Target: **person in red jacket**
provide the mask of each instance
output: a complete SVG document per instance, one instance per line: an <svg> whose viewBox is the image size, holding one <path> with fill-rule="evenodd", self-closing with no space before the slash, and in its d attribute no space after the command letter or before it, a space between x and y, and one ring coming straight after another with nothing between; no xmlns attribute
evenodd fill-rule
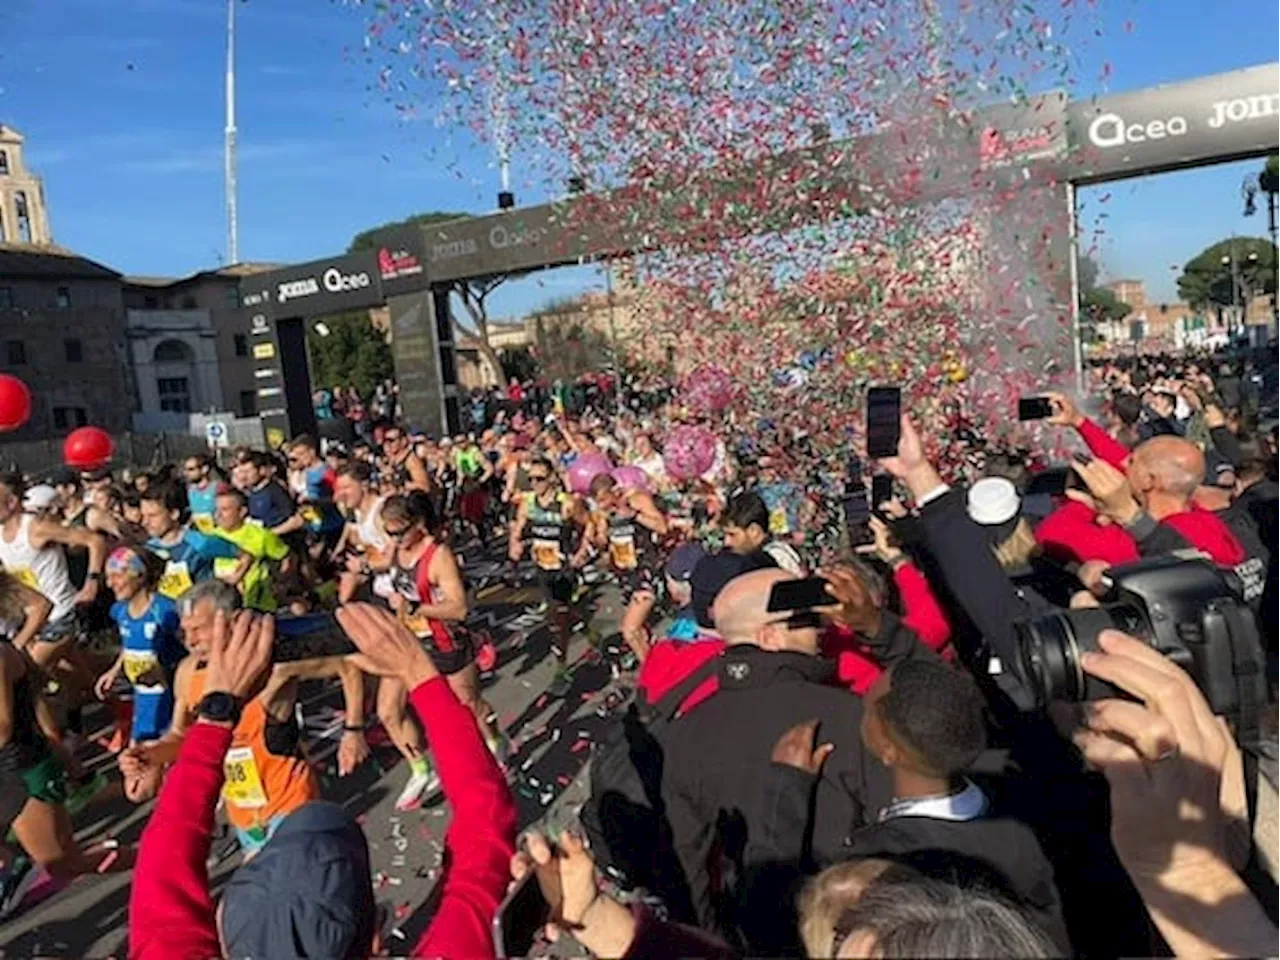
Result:
<svg viewBox="0 0 1280 960"><path fill-rule="evenodd" d="M223 758L230 741L236 709L261 686L270 663L275 621L245 613L228 629L224 621L211 648L201 716L188 733L141 840L130 901L129 932L131 958L194 958L262 956L368 957L378 948L367 843L357 824L340 806L316 801L289 815L258 855L233 875L216 909L209 889L206 862L210 849L216 801L223 782ZM485 746L473 714L461 704L415 638L388 613L362 604L341 608L338 619L361 652L360 665L366 672L402 679L410 690L410 701L438 747L436 758L444 791L456 812L445 839L447 868L436 915L411 954L415 956L493 958L491 922L507 886L516 828L516 809L502 773Z"/></svg>
<svg viewBox="0 0 1280 960"><path fill-rule="evenodd" d="M1072 464L1085 482L1099 511L1124 527L1145 557L1190 548L1204 552L1219 566L1233 568L1246 560L1245 550L1220 518L1192 503L1195 492L1204 479L1205 465L1203 453L1192 443L1176 436L1154 436L1131 451L1105 433L1100 427L1080 414L1071 399L1062 394L1048 395L1056 413L1047 422L1076 427L1096 459Z"/></svg>

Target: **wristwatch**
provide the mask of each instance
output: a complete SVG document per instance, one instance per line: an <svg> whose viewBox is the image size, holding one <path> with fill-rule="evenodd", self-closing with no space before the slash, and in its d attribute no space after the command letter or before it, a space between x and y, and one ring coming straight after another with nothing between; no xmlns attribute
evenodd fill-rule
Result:
<svg viewBox="0 0 1280 960"><path fill-rule="evenodd" d="M204 695L197 708L197 715L212 722L237 724L241 716L242 705L238 698L228 692L216 691Z"/></svg>

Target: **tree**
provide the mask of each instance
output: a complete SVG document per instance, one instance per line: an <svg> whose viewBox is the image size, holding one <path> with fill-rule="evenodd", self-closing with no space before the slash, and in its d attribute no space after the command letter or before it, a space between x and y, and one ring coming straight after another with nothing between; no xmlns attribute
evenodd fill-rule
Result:
<svg viewBox="0 0 1280 960"><path fill-rule="evenodd" d="M515 379L520 382L535 378L539 371L539 365L530 347L506 348L500 352L499 357L502 367L503 378L509 379Z"/></svg>
<svg viewBox="0 0 1280 960"><path fill-rule="evenodd" d="M394 375L394 366L390 348L383 336L373 325L364 310L326 318L322 323L328 334L322 336L316 324L307 330L307 340L313 384L331 390L334 386L355 387L366 399L377 384Z"/></svg>
<svg viewBox="0 0 1280 960"><path fill-rule="evenodd" d="M374 236L378 233L389 228L409 225L426 226L469 218L470 214L459 212L431 211L412 215L399 221L392 221L361 231L354 236L348 247L348 252L375 248Z"/></svg>
<svg viewBox="0 0 1280 960"><path fill-rule="evenodd" d="M1098 340L1097 331L1098 326L1113 324L1122 320L1131 313L1131 307L1117 298L1110 289L1095 287L1086 292L1082 290L1080 295L1079 306L1082 332L1086 341Z"/></svg>
<svg viewBox="0 0 1280 960"><path fill-rule="evenodd" d="M1238 237L1221 241L1208 247L1186 264L1177 282L1180 297L1194 308L1240 305L1247 307L1248 301L1254 296L1276 293L1276 247L1264 238Z"/></svg>
<svg viewBox="0 0 1280 960"><path fill-rule="evenodd" d="M1081 295L1082 303L1084 294L1095 289L1097 285L1097 278L1099 274L1099 267L1095 260L1090 256L1086 254L1077 259L1077 284Z"/></svg>

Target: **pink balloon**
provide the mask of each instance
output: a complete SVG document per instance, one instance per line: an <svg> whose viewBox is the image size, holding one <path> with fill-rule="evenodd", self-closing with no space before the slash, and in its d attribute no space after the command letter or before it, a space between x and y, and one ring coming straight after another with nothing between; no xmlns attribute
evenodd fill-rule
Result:
<svg viewBox="0 0 1280 960"><path fill-rule="evenodd" d="M716 436L707 428L697 425L680 425L671 430L664 442L663 460L667 473L675 479L685 480L700 476L713 466L716 454Z"/></svg>
<svg viewBox="0 0 1280 960"><path fill-rule="evenodd" d="M610 473L611 465L604 455L587 453L579 456L570 464L568 471L570 488L574 493L584 494L588 493L592 481L597 475Z"/></svg>
<svg viewBox="0 0 1280 960"><path fill-rule="evenodd" d="M631 465L625 465L614 468L611 472L613 478L623 489L642 490L648 490L648 477L642 468Z"/></svg>

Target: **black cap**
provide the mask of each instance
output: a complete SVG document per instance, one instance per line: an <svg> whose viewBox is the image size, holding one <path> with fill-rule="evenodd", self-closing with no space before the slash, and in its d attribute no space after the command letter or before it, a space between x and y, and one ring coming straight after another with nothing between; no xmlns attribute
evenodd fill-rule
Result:
<svg viewBox="0 0 1280 960"><path fill-rule="evenodd" d="M690 580L692 595L691 604L698 626L711 630L715 625L711 613L711 607L716 597L728 582L739 576L752 571L776 566L772 559L762 552L758 551L749 555L741 555L726 551L703 558L694 568Z"/></svg>
<svg viewBox="0 0 1280 960"><path fill-rule="evenodd" d="M367 842L359 825L341 805L315 800L289 814L259 853L231 876L222 898L222 939L228 957L308 957L349 958L369 956L375 931L375 906Z"/></svg>
<svg viewBox="0 0 1280 960"><path fill-rule="evenodd" d="M55 468L50 474L48 482L53 486L78 486L80 482L80 475L73 469L69 467L63 466Z"/></svg>

